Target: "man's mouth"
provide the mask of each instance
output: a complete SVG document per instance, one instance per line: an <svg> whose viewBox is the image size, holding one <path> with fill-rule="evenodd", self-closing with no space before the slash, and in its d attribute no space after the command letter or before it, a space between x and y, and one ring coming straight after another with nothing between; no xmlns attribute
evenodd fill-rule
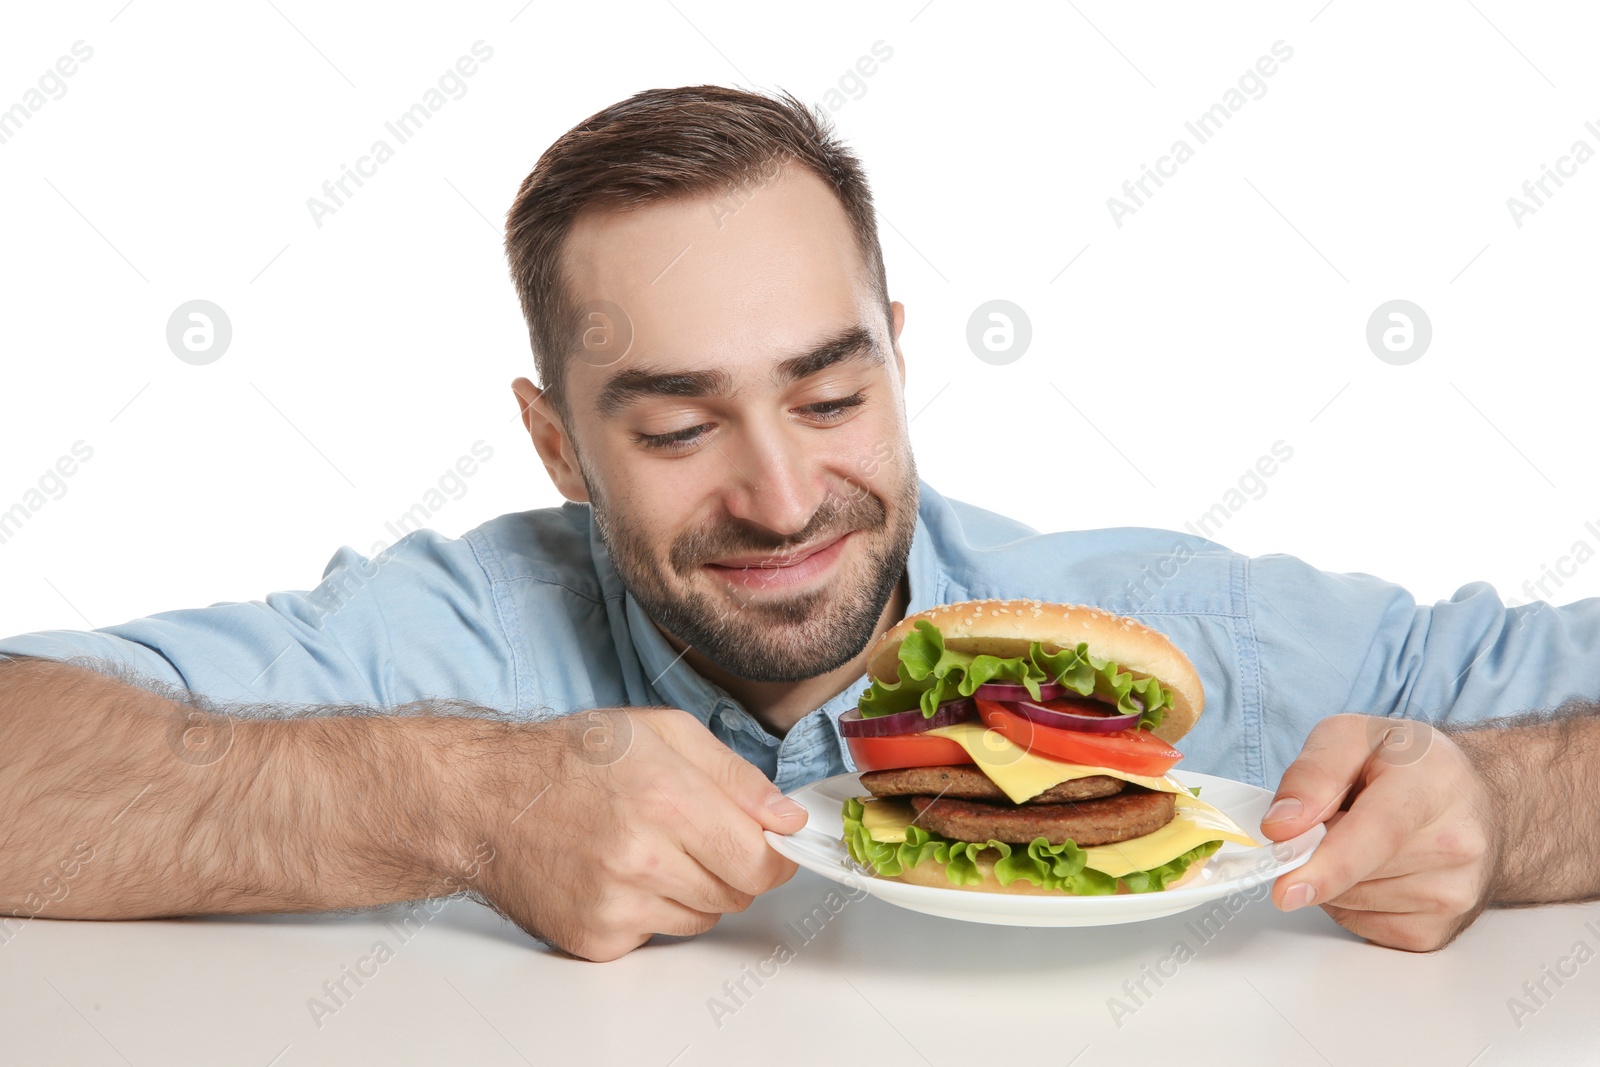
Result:
<svg viewBox="0 0 1600 1067"><path fill-rule="evenodd" d="M805 584L830 570L841 554L843 547L854 531L850 531L802 548L785 552L724 558L704 564L705 569L724 581L753 590L782 588L786 589Z"/></svg>
<svg viewBox="0 0 1600 1067"><path fill-rule="evenodd" d="M725 568L750 569L748 568L776 569L801 563L819 552L823 552L842 540L847 534L838 534L824 541L820 541L806 549L799 549L784 555L773 553L766 555L749 555L728 560L711 560L708 566L721 566Z"/></svg>

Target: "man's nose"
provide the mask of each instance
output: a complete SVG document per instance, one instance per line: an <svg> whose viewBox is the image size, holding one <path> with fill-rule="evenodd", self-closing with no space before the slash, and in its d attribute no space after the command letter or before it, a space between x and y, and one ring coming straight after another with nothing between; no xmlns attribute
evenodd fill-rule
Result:
<svg viewBox="0 0 1600 1067"><path fill-rule="evenodd" d="M732 467L726 495L726 506L731 515L762 526L780 535L791 535L804 529L827 497L827 488L820 463L796 436L776 428L746 435L724 455Z"/></svg>

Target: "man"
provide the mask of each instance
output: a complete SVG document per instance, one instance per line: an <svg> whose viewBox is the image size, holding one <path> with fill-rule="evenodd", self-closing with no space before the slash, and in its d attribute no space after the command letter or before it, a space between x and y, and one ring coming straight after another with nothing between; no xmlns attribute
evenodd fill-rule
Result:
<svg viewBox="0 0 1600 1067"><path fill-rule="evenodd" d="M0 643L0 695L0 911L15 908L64 857L77 856L70 889L46 914L105 918L357 907L468 890L547 942L590 960L614 959L656 934L696 934L793 874L760 833L798 830L805 814L779 792L850 768L835 722L861 691L868 644L907 612L966 597L1007 596L1090 603L1144 618L1185 650L1200 671L1211 707L1184 745L1194 768L1263 784L1287 766L1268 832L1285 839L1322 820L1333 827L1314 860L1275 887L1279 906L1324 905L1340 924L1381 943L1425 949L1447 942L1488 900L1537 900L1592 891L1519 868L1503 810L1516 796L1504 756L1533 755L1542 774L1578 773L1544 757L1548 738L1509 754L1496 733L1435 734L1405 716L1457 722L1593 694L1600 653L1600 602L1509 610L1481 585L1429 609L1375 578L1321 573L1287 556L1246 559L1200 538L1142 529L1042 535L919 484L907 437L900 338L906 309L889 300L869 189L858 162L797 100L705 87L642 93L586 120L545 152L508 214L507 249L542 384L513 383L525 426L566 507L500 517L456 541L421 531L370 560L344 548L314 592L158 615L98 631L29 634ZM961 429L982 449L993 429L977 414ZM1090 476L1063 462L1040 469L1067 482ZM1573 790L1574 807L1592 814L1588 791Z"/></svg>

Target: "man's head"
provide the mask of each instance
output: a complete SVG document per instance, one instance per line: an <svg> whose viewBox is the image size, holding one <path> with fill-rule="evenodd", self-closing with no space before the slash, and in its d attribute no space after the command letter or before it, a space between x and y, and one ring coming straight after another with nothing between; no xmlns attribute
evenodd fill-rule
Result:
<svg viewBox="0 0 1600 1067"><path fill-rule="evenodd" d="M555 486L569 499L588 502L623 581L658 625L724 671L760 682L814 677L847 663L866 646L902 574L915 520L917 484L906 431L898 339L904 309L888 301L870 194L859 163L799 101L704 86L641 93L584 121L551 146L525 181L508 216L507 250L544 388L515 382L525 421Z"/></svg>

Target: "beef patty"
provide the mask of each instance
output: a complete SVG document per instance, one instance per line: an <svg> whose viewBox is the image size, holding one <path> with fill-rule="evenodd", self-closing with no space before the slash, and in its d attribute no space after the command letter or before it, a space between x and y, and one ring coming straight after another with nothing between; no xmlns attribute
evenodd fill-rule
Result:
<svg viewBox="0 0 1600 1067"><path fill-rule="evenodd" d="M993 800L1010 804L1009 798L989 777L972 765L951 765L873 771L860 774L861 785L876 796L925 796L973 800ZM1107 775L1095 775L1060 783L1029 799L1026 804L1050 804L1112 796L1123 789L1125 782Z"/></svg>
<svg viewBox="0 0 1600 1067"><path fill-rule="evenodd" d="M991 839L1012 844L1026 844L1041 836L1054 845L1070 839L1081 847L1112 844L1147 834L1163 827L1175 817L1174 795L1132 787L1116 796L1076 803L1011 805L919 795L908 798L917 814L916 823L924 828L956 840L983 842Z"/></svg>

